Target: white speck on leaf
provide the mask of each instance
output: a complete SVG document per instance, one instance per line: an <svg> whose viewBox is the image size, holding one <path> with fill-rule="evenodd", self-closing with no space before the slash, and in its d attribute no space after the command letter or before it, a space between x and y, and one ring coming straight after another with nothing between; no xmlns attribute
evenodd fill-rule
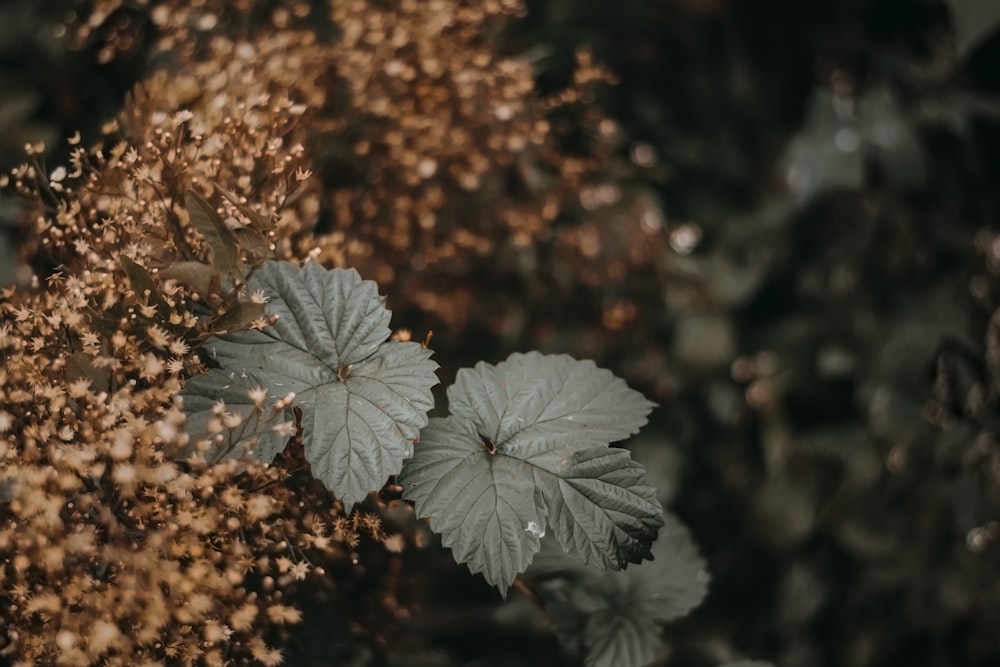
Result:
<svg viewBox="0 0 1000 667"><path fill-rule="evenodd" d="M529 521L524 531L530 533L537 538L541 538L545 536L545 531L537 522L533 521Z"/></svg>

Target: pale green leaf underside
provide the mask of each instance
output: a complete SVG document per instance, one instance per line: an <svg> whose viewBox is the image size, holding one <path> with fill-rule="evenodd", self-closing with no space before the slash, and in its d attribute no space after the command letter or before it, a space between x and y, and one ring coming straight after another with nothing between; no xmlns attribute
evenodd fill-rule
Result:
<svg viewBox="0 0 1000 667"><path fill-rule="evenodd" d="M290 409L272 420L268 411L258 420L248 393L251 388L262 387L268 391L267 408L293 391L295 404L303 410L303 445L313 473L350 507L381 486L389 476L398 473L433 405L431 387L437 382L431 352L415 343L387 341L389 314L373 282L362 280L355 270L326 270L312 263L300 268L285 262L267 262L248 279L248 290L260 290L268 297L267 314L279 316L276 324L261 331L244 331L210 340L204 348L219 367L192 379L183 391L193 439L206 437L197 430L206 424L216 400L224 400L228 410L249 416L246 426L212 452L216 458L246 455L247 445L256 441L249 454L266 462L283 449L288 439L272 432L275 421L291 420Z"/></svg>

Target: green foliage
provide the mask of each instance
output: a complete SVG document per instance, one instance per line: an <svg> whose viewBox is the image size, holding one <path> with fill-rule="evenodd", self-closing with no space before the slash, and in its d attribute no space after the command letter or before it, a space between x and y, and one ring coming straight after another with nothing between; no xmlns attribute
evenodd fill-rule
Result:
<svg viewBox="0 0 1000 667"><path fill-rule="evenodd" d="M219 366L189 381L183 394L189 415L189 431L210 461L245 455L268 463L282 450L294 432L295 408L301 409L302 443L314 475L341 498L348 507L364 499L369 492L380 488L389 476L398 473L433 405L430 389L437 381L430 351L413 342L388 341L390 314L372 281L363 281L355 270L326 270L312 263L300 268L285 262L267 262L247 279L247 289L264 296L273 325L262 330L243 330L211 339L204 344L209 358ZM221 412L238 417L239 424L227 428ZM266 389L266 398L258 397L258 389Z"/></svg>
<svg viewBox="0 0 1000 667"><path fill-rule="evenodd" d="M653 404L608 371L564 355L516 354L496 366L484 363L462 370L448 392L452 416L428 421L437 364L430 360L431 352L417 343L388 340L390 314L374 282L362 280L357 271L271 261L251 272L245 283L253 302L266 300L269 326L241 330L207 339L203 349L215 367L189 381L183 392L191 444L187 452L214 461L243 456L269 463L293 440L300 441L314 475L350 507L398 473L405 498L414 502L419 516L426 516L456 557L505 594L516 576L528 567L549 527L564 551L595 567L617 569L653 556L650 547L663 523L662 508L642 466L632 461L627 451L607 446L638 431ZM189 200L194 218L203 207ZM652 621L664 617L651 608ZM216 261L227 252L213 252Z"/></svg>
<svg viewBox="0 0 1000 667"><path fill-rule="evenodd" d="M415 503L418 516L430 516L432 525L455 556L505 594L516 575L528 566L549 526L564 550L597 567L618 569L651 556L649 548L664 520L654 488L646 482L645 469L631 461L628 451L608 448L608 443L634 434L644 423L652 404L608 371L564 355L516 354L496 366L484 363L460 371L448 394L452 416L431 421L400 477L405 497Z"/></svg>

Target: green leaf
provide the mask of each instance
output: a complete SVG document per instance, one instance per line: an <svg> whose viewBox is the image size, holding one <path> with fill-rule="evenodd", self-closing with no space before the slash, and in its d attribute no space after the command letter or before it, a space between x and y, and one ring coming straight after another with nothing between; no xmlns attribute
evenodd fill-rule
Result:
<svg viewBox="0 0 1000 667"><path fill-rule="evenodd" d="M666 623L687 614L705 598L709 579L705 565L688 531L675 517L667 515L660 535L652 549L654 559L620 572L608 573L579 564L547 542L527 575L539 582L535 588L552 618L558 638L569 650L582 656L589 667L641 667L653 660L661 645L659 623Z"/></svg>
<svg viewBox="0 0 1000 667"><path fill-rule="evenodd" d="M265 387L261 380L268 376L245 370L237 373L221 369L213 369L190 380L183 390L184 407L188 415L186 428L191 440L185 450L173 453L176 458L189 458L197 454L204 456L210 463L229 458L245 458L269 462L286 447L289 437L280 427L293 421L291 409L273 411L270 406L291 390L289 386L284 386L285 394L268 393L268 405L264 411L258 412L247 394L250 387ZM238 415L242 421L237 427L220 431L211 427L212 421L218 421L216 406L220 404L227 415ZM308 388L304 385L294 385L303 390ZM240 332L247 334L260 332Z"/></svg>
<svg viewBox="0 0 1000 667"><path fill-rule="evenodd" d="M84 352L75 352L66 358L66 376L68 381L74 381L80 379L90 380L92 389L96 392L108 390L111 386L112 373L106 368L94 366L93 361L94 357Z"/></svg>
<svg viewBox="0 0 1000 667"><path fill-rule="evenodd" d="M238 256L235 239L232 233L213 207L203 198L191 189L185 193L185 204L192 225L201 235L211 250L213 266L223 275L232 277L238 275Z"/></svg>
<svg viewBox="0 0 1000 667"><path fill-rule="evenodd" d="M497 366L481 363L473 369L463 369L448 392L453 416L434 420L422 433L413 458L405 462L400 478L405 497L415 503L418 516L431 518L431 526L457 557L504 594L516 575L528 566L550 524L562 547L584 561L603 568L620 568L649 556L649 548L663 519L654 488L645 482L645 470L624 450L607 448L608 441L627 437L642 425L652 404L608 371L563 355L548 356L534 353L516 354Z"/></svg>
<svg viewBox="0 0 1000 667"><path fill-rule="evenodd" d="M640 607L649 618L661 623L673 621L686 615L700 604L707 594L710 579L706 565L689 531L676 517L667 514L663 529L652 549L653 559L623 573L628 583L629 598L631 603Z"/></svg>
<svg viewBox="0 0 1000 667"><path fill-rule="evenodd" d="M582 587L567 586L556 592L549 590L539 591L552 620L555 633L561 644L571 653L581 657L585 667L644 667L652 662L661 646L661 628L654 621L639 614L622 612L619 591L612 586L603 591Z"/></svg>
<svg viewBox="0 0 1000 667"><path fill-rule="evenodd" d="M584 627L584 666L589 667L643 667L653 661L661 644L660 629L653 620L636 614L628 615L619 614L613 609L602 609L587 618Z"/></svg>
<svg viewBox="0 0 1000 667"><path fill-rule="evenodd" d="M443 544L451 549L457 561L467 563L473 573L483 573L487 581L505 593L515 576L526 568L539 547L539 540L545 529L544 508L536 497L536 483L531 465L504 455L491 456L484 448L472 422L461 417L434 418L423 431L414 457L406 462L399 482L404 488L404 496L415 503L418 516L431 516L431 527L442 536Z"/></svg>
<svg viewBox="0 0 1000 667"><path fill-rule="evenodd" d="M626 450L598 447L573 453L568 461L547 461L554 468L543 468L542 459L535 457L536 471L545 470L556 476L555 484L535 472L537 484L550 483L552 488L543 490L554 535L564 550L580 558L583 562L604 568L623 569L629 562L636 563L652 556L649 547L662 523L662 508L657 498L656 489L647 483L645 468L632 460Z"/></svg>
<svg viewBox="0 0 1000 667"><path fill-rule="evenodd" d="M252 228L240 228L233 231L235 239L248 255L257 260L263 260L273 256L274 252L270 246L266 236L262 233Z"/></svg>
<svg viewBox="0 0 1000 667"><path fill-rule="evenodd" d="M289 422L293 405L302 408L303 445L314 474L350 507L398 473L433 405L431 388L437 381L430 351L416 343L388 341L390 314L372 281L363 281L355 270L326 270L312 263L300 268L286 262L267 262L248 279L248 289L268 295L267 315L277 315L277 323L263 330L242 331L210 339L203 348L218 367L190 380L182 393L189 416L189 431L194 441L210 439L213 434L202 430L211 423L213 406L222 399L228 411L244 416L247 427L209 449L208 460L247 455L269 462L284 447L288 436L274 435L274 425ZM263 413L256 412L248 393L254 386L267 389L267 404ZM293 403L275 416L271 406L291 392L295 394Z"/></svg>
<svg viewBox="0 0 1000 667"><path fill-rule="evenodd" d="M654 405L607 370L598 368L591 360L579 361L567 355L542 355L536 351L525 354L516 353L495 366L480 361L473 369L460 369L454 385L448 388L449 408L452 414L470 419L506 453L523 458L560 449L566 453L621 440L637 432L646 422L646 417Z"/></svg>

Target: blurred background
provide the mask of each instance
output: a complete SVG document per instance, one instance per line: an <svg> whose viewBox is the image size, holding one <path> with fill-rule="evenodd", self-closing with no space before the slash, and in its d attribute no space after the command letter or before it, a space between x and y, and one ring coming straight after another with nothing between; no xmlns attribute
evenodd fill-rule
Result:
<svg viewBox="0 0 1000 667"><path fill-rule="evenodd" d="M413 269L398 266L386 286L397 323L420 333L430 329L445 385L461 366L531 348L595 359L659 403L647 428L628 445L695 538L713 579L707 598L694 613L667 627L658 665L710 665L748 655L785 667L1000 665L1000 401L1000 3L995 0L617 0L529 0L526 12L491 37L498 52L531 60L536 95L562 88L582 47L615 79L585 100L584 112L552 119L566 151L600 142L602 177L530 244L496 245L487 262ZM153 66L147 51L153 37L141 3L119 5L103 24L136 41L107 58L100 29L74 49L56 33L77 2L9 0L0 6L0 163L6 171L21 161L25 142L45 140L57 162L62 140L76 131L97 138L101 125L120 110L127 91ZM503 632L438 631L420 664L558 664L558 651L497 611L480 621ZM0 202L0 283L17 279L26 232L8 199ZM326 169L324 187L338 189L343 170ZM484 586L464 600L490 598ZM512 643L539 651L527 659Z"/></svg>

